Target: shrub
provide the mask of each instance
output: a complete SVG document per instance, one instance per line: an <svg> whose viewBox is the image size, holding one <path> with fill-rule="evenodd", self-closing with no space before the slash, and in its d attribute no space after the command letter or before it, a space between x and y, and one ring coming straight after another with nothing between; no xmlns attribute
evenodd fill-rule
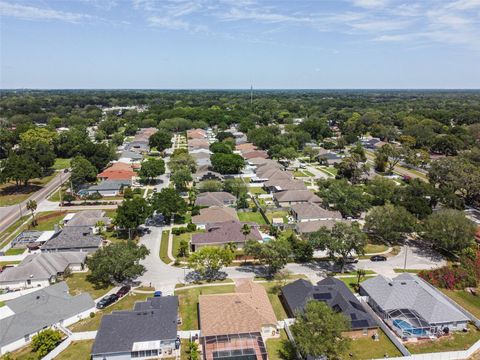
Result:
<svg viewBox="0 0 480 360"><path fill-rule="evenodd" d="M195 224L191 223L190 222L187 226L187 230L190 232L192 232L196 230L197 228L197 226Z"/></svg>
<svg viewBox="0 0 480 360"><path fill-rule="evenodd" d="M62 339L61 332L51 329L47 329L40 332L32 338L32 350L36 352L37 356L41 358L48 354L49 352L53 350Z"/></svg>

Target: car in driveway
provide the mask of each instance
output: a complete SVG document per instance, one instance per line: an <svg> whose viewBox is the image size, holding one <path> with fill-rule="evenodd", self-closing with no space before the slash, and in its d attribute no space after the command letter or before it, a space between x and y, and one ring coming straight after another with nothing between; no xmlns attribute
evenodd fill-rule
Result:
<svg viewBox="0 0 480 360"><path fill-rule="evenodd" d="M162 291L155 291L154 293L154 297L162 297Z"/></svg>
<svg viewBox="0 0 480 360"><path fill-rule="evenodd" d="M350 256L346 258L346 263L349 264L354 264L359 262L359 259L355 257L351 256Z"/></svg>
<svg viewBox="0 0 480 360"><path fill-rule="evenodd" d="M116 294L119 298L124 296L129 293L129 292L131 288L129 285L124 285L126 286L123 286L118 290Z"/></svg>
<svg viewBox="0 0 480 360"><path fill-rule="evenodd" d="M112 304L119 299L119 296L115 294L110 294L112 295L108 295L101 299L96 305L97 309L103 309Z"/></svg>
<svg viewBox="0 0 480 360"><path fill-rule="evenodd" d="M384 256L380 255L375 255L371 257L370 256L370 260L374 262L386 261L388 259Z"/></svg>

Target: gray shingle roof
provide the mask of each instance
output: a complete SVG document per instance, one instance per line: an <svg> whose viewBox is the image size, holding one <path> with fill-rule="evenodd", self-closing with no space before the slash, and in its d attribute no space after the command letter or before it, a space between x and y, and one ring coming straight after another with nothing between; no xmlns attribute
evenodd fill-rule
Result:
<svg viewBox="0 0 480 360"><path fill-rule="evenodd" d="M75 296L68 295L68 286L64 281L6 302L6 304L15 314L0 320L0 347L17 340L22 339L25 335L37 332L62 320L67 319L75 315L94 308L95 304L88 292Z"/></svg>
<svg viewBox="0 0 480 360"><path fill-rule="evenodd" d="M89 227L74 226L72 227L66 227L59 233L46 242L41 248L43 250L58 250L79 249L77 250L86 249L97 248L101 245L102 241L101 237L97 235L93 235Z"/></svg>
<svg viewBox="0 0 480 360"><path fill-rule="evenodd" d="M196 200L195 205L200 206L225 206L236 203L236 198L232 194L225 192L204 192L206 193L201 193L197 195L197 199Z"/></svg>
<svg viewBox="0 0 480 360"><path fill-rule="evenodd" d="M424 320L431 324L469 321L466 317L443 297L438 291L431 287L416 275L405 273L391 279L381 276L368 279L361 284L362 293L366 293L384 312L397 309L408 309L416 311Z"/></svg>
<svg viewBox="0 0 480 360"><path fill-rule="evenodd" d="M262 237L258 229L258 224L254 223L246 223L233 220L219 223L213 223L206 226L206 233L201 233L193 234L191 244L225 244L230 242L239 243L243 243L247 240L262 240ZM246 235L243 234L242 230L244 223L250 226L250 233Z"/></svg>
<svg viewBox="0 0 480 360"><path fill-rule="evenodd" d="M87 254L80 252L61 252L59 253L45 253L33 254L26 257L18 266L7 269L0 274L0 283L5 283L18 281L35 280L40 280L49 279L59 273L63 273L68 266L72 264L84 264Z"/></svg>
<svg viewBox="0 0 480 360"><path fill-rule="evenodd" d="M131 351L132 347L135 342L166 340L172 340L177 338L178 296L167 296L166 297L150 298L146 302L136 303L133 311L120 311L114 312L108 315L104 315L92 349L92 355Z"/></svg>
<svg viewBox="0 0 480 360"><path fill-rule="evenodd" d="M318 282L316 286L305 280L301 279L287 285L282 288L282 293L285 300L292 312L302 311L308 301L314 300L323 301L331 308L337 312L342 312L350 321L352 330L356 330L368 328L373 328L377 327L375 320L369 315L354 295L341 280L332 277L328 277Z"/></svg>
<svg viewBox="0 0 480 360"><path fill-rule="evenodd" d="M333 211L325 209L316 204L312 203L301 203L299 204L295 204L291 206L292 211L296 214L298 220L319 219L342 219L341 213L337 211Z"/></svg>
<svg viewBox="0 0 480 360"><path fill-rule="evenodd" d="M321 199L310 190L288 190L286 191L277 192L273 194L274 199L279 202L307 202L320 203Z"/></svg>
<svg viewBox="0 0 480 360"><path fill-rule="evenodd" d="M87 191L97 191L116 190L120 190L125 186L129 186L131 185L131 181L127 180L106 180L98 184L90 186Z"/></svg>

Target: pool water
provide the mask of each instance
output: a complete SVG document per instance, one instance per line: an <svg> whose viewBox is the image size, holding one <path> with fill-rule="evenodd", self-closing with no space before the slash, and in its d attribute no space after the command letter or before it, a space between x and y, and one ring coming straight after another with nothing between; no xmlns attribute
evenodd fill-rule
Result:
<svg viewBox="0 0 480 360"><path fill-rule="evenodd" d="M403 331L404 333L416 336L425 336L427 335L427 331L423 329L414 327L409 323L403 320L399 319L395 319L394 321L393 319L393 325Z"/></svg>

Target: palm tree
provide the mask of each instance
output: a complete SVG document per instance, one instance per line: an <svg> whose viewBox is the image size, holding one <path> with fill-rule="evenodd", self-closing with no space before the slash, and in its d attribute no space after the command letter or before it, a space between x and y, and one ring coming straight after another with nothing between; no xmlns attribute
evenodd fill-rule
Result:
<svg viewBox="0 0 480 360"><path fill-rule="evenodd" d="M244 224L242 227L242 233L245 237L245 241L247 240L247 236L251 233L251 229L249 225L248 224Z"/></svg>
<svg viewBox="0 0 480 360"><path fill-rule="evenodd" d="M231 252L235 252L237 249L237 245L233 242L229 242L225 244L225 249L227 249L231 251Z"/></svg>
<svg viewBox="0 0 480 360"><path fill-rule="evenodd" d="M32 225L34 226L38 225L37 224L35 217L35 212L37 208L37 204L35 200L29 200L26 205L27 210L31 211L32 215Z"/></svg>
<svg viewBox="0 0 480 360"><path fill-rule="evenodd" d="M98 229L98 233L101 234L102 234L103 231L105 226L105 222L101 220L100 220L96 222L95 227L99 228Z"/></svg>

